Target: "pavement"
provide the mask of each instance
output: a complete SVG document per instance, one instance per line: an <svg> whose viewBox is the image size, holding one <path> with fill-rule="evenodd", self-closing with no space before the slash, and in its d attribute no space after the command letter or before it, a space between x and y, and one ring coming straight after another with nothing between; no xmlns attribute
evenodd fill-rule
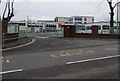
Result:
<svg viewBox="0 0 120 81"><path fill-rule="evenodd" d="M13 42L7 43L2 46L2 49L9 48L16 46L17 46L28 43L28 42L32 41L32 38L28 37L22 37L17 40Z"/></svg>

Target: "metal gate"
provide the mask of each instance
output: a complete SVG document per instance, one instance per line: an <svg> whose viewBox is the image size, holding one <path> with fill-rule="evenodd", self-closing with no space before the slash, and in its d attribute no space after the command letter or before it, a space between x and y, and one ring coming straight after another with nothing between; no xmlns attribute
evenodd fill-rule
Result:
<svg viewBox="0 0 120 81"><path fill-rule="evenodd" d="M38 38L51 37L63 37L64 35L64 28L63 27L59 28L45 27L47 28L40 30L42 31L37 32L36 33L34 28L34 31L30 32L25 32L23 33L24 32L20 33L20 36L26 36Z"/></svg>

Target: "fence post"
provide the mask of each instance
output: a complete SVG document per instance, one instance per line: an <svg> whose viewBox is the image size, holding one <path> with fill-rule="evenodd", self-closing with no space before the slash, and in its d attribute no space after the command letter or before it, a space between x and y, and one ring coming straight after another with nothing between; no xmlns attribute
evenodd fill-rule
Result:
<svg viewBox="0 0 120 81"><path fill-rule="evenodd" d="M98 26L94 25L92 27L92 35L93 37L97 37L98 33Z"/></svg>

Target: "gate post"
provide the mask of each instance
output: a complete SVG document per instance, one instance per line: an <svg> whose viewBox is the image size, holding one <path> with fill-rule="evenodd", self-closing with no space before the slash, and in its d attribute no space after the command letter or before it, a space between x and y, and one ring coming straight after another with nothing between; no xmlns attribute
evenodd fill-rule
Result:
<svg viewBox="0 0 120 81"><path fill-rule="evenodd" d="M93 37L97 37L98 35L98 26L97 25L93 25L92 28L92 35Z"/></svg>

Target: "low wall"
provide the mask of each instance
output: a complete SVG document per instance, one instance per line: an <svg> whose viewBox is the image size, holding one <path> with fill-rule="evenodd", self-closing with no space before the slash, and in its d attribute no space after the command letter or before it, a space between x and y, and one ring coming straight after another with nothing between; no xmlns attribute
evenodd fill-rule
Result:
<svg viewBox="0 0 120 81"><path fill-rule="evenodd" d="M18 40L19 34L20 33L15 33L13 34L3 34L4 40L3 38L4 43L7 43L12 42L16 40Z"/></svg>
<svg viewBox="0 0 120 81"><path fill-rule="evenodd" d="M120 37L120 35L115 35L103 34L94 35L90 34L82 34L76 33L75 36L72 37L76 37L87 38L101 38L114 39L119 39Z"/></svg>
<svg viewBox="0 0 120 81"><path fill-rule="evenodd" d="M92 26L92 33L91 34L85 33L76 33L76 26L64 25L66 26L63 26L65 30L64 31L64 37L74 37L87 38L101 38L114 39L119 39L120 37L120 35L116 35L106 34L98 34L98 26ZM70 28L67 28L68 27Z"/></svg>

